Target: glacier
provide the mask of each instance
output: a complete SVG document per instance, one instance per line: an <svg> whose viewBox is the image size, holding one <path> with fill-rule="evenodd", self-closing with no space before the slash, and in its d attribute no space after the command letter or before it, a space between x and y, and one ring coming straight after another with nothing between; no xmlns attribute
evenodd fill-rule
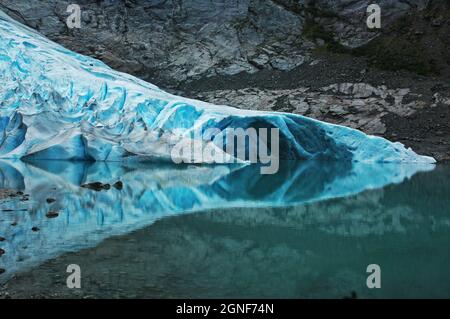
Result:
<svg viewBox="0 0 450 319"><path fill-rule="evenodd" d="M182 139L201 135L200 132L208 128L226 129L231 128L278 128L280 133L279 158L307 160L313 159L355 162L370 162L435 163L433 158L419 155L399 143L393 143L381 137L369 136L359 131L293 114L244 110L222 105L215 105L170 94L151 84L126 74L114 70L98 60L72 52L53 42L0 12L0 158L38 160L124 161L170 161L172 147ZM207 143L217 145L216 139L212 137Z"/></svg>

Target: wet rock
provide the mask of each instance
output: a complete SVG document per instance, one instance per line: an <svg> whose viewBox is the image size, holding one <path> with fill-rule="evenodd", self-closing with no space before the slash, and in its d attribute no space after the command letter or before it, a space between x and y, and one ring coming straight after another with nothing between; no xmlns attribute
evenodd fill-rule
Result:
<svg viewBox="0 0 450 319"><path fill-rule="evenodd" d="M123 182L121 181L117 181L117 182L113 184L113 187L117 189L118 190L122 190L123 188Z"/></svg>
<svg viewBox="0 0 450 319"><path fill-rule="evenodd" d="M59 216L59 213L50 211L50 213L49 211L46 215L47 218L55 218Z"/></svg>
<svg viewBox="0 0 450 319"><path fill-rule="evenodd" d="M388 104L393 105L395 102L394 96L393 98L391 95L388 95L385 99L385 100Z"/></svg>
<svg viewBox="0 0 450 319"><path fill-rule="evenodd" d="M249 62L253 65L259 69L263 69L265 65L269 62L270 59L268 55L264 54L260 54L262 55L255 56L249 59Z"/></svg>
<svg viewBox="0 0 450 319"><path fill-rule="evenodd" d="M0 257L5 254L5 250L1 248L0 249Z"/></svg>
<svg viewBox="0 0 450 319"><path fill-rule="evenodd" d="M285 71L289 71L300 65L304 62L304 57L298 56L289 57L285 57L281 56L283 57L277 57L271 60L270 65L276 70Z"/></svg>
<svg viewBox="0 0 450 319"><path fill-rule="evenodd" d="M85 188L90 189L96 191L108 190L111 188L110 184L104 184L100 182L92 182L94 183L90 183L81 185L82 188Z"/></svg>
<svg viewBox="0 0 450 319"><path fill-rule="evenodd" d="M9 224L14 227L17 226L18 223L16 222L12 222L14 223Z"/></svg>
<svg viewBox="0 0 450 319"><path fill-rule="evenodd" d="M31 230L34 232L37 232L41 229L35 226L34 227L33 226Z"/></svg>
<svg viewBox="0 0 450 319"><path fill-rule="evenodd" d="M6 272L7 271L3 268L0 268L0 275Z"/></svg>
<svg viewBox="0 0 450 319"><path fill-rule="evenodd" d="M5 240L5 238L0 236L0 242L6 241Z"/></svg>
<svg viewBox="0 0 450 319"><path fill-rule="evenodd" d="M56 201L54 198L47 198L46 201L49 205L50 204Z"/></svg>

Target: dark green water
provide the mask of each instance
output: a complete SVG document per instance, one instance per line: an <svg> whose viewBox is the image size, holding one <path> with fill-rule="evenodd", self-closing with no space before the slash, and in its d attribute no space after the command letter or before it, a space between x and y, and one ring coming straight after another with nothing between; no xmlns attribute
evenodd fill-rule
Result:
<svg viewBox="0 0 450 319"><path fill-rule="evenodd" d="M384 187L359 191L339 198L321 199L321 194L331 184L330 180L320 187L315 186L309 201L278 207L278 199L257 198L264 205L255 208L240 199L241 208L223 207L217 198L217 207L208 206L200 212L183 213L158 217L146 226L130 228L113 236L96 237L93 244L88 234L84 240L86 247L82 245L83 239L66 235L83 223L50 228L54 232L66 232L63 237L46 235L43 225L39 245L35 247L28 243L28 248L44 255L54 246L71 248L54 251L44 258L21 268L17 258L10 262L9 268L17 267L14 274L2 286L0 293L16 297L104 297L147 298L168 297L211 298L215 297L244 298L248 297L277 298L343 298L353 294L360 298L450 298L450 166L438 166L432 171L420 172L400 183L387 183ZM66 284L66 266L77 263L82 269L82 289L67 289ZM381 289L368 289L366 266L377 263L381 269ZM310 172L300 177L305 189L315 177ZM235 193L204 192L212 198L219 193L230 202ZM262 190L273 187L269 179L266 184L254 185ZM102 198L98 197L91 203L95 208L102 203ZM178 188L177 199L186 195L186 190ZM117 210L111 202L105 202L106 209ZM89 193L76 193L85 200ZM221 183L221 191L227 189L226 184ZM300 186L289 192L301 192ZM27 227L37 223L32 218ZM108 193L94 192L97 197ZM28 239L35 234L30 234L22 235ZM93 236L97 230L88 230ZM284 193L283 199L292 197ZM6 250L20 249L11 246ZM191 192L199 192L191 187ZM347 183L341 182L344 189Z"/></svg>

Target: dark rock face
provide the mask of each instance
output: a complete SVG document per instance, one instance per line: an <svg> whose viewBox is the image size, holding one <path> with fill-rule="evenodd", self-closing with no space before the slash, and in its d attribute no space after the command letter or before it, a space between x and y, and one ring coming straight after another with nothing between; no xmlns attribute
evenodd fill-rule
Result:
<svg viewBox="0 0 450 319"><path fill-rule="evenodd" d="M112 67L161 84L171 84L200 76L235 74L241 72L254 72L264 66L285 69L293 68L303 62L304 56L302 48L305 44L300 37L304 18L274 1L229 0L211 1L196 0L170 1L146 1L142 0L128 1L30 1L22 2L1 0L1 9L52 39L75 51L99 58ZM80 4L82 11L82 25L80 29L68 29L65 24L68 14L65 9L72 3Z"/></svg>
<svg viewBox="0 0 450 319"><path fill-rule="evenodd" d="M450 29L450 6L447 0L382 0L375 2L381 6L382 29L370 30L366 27L367 7L374 1L368 0L342 1L320 0L104 0L30 0L26 1L0 0L0 9L69 49L100 59L113 68L132 74L177 93L215 103L221 103L243 108L291 112L360 129L366 133L380 135L405 144L424 154L431 155L440 160L450 160L450 133L445 121L450 99L450 86L446 85L450 76L450 43L448 36ZM80 4L82 12L81 29L69 29L66 24L68 4ZM418 135L418 131L427 133Z"/></svg>
<svg viewBox="0 0 450 319"><path fill-rule="evenodd" d="M368 57L372 65L382 69L393 70L399 70L404 69L419 74L427 76L435 76L444 75L448 77L450 73L450 41L448 36L450 29L450 2L439 0L430 1L425 10L413 10L409 11L404 15L385 28L379 37L357 49L355 53L364 55Z"/></svg>
<svg viewBox="0 0 450 319"><path fill-rule="evenodd" d="M365 23L366 10L371 1L367 0L354 1L262 0L220 0L214 1L192 0L100 0L96 1L70 0L24 1L0 0L0 8L17 19L72 50L99 58L114 68L134 74L158 84L169 85L204 76L236 74L242 72L254 73L261 69L288 71L310 59L310 51L323 41L319 32L309 32L309 40L304 34L305 29L318 31L313 26L318 25L324 34L331 34L339 43L353 48L365 44L378 34L368 30ZM383 0L378 2L384 10L383 23L387 25L413 7L423 8L428 1L424 0L406 1ZM80 4L82 12L81 29L68 29L65 23L69 14L66 10L71 3Z"/></svg>

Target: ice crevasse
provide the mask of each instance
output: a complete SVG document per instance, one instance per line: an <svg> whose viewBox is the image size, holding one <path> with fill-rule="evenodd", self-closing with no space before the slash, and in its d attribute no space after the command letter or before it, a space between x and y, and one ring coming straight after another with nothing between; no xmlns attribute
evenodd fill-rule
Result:
<svg viewBox="0 0 450 319"><path fill-rule="evenodd" d="M47 39L35 31L15 21L0 11L0 158L54 159L69 160L122 161L137 160L171 160L171 147L181 138L199 136L198 132L210 127L222 130L229 128L278 128L280 139L280 158L285 159L324 159L369 162L435 163L433 158L419 155L399 143L393 143L381 137L369 136L357 130L292 114L244 110L221 105L215 105L170 94L151 84L124 73L117 72L98 60L75 53ZM210 143L217 143L212 135Z"/></svg>

